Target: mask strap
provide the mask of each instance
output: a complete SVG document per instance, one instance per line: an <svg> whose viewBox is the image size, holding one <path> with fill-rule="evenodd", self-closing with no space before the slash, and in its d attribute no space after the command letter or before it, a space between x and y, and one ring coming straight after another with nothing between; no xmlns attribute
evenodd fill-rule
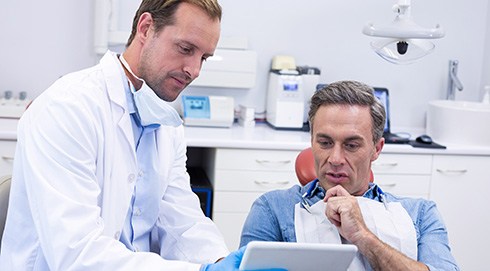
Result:
<svg viewBox="0 0 490 271"><path fill-rule="evenodd" d="M124 67L127 69L130 74L138 80L144 83L145 81L141 78L135 75L131 69L129 65L125 59L122 54L121 54L119 58ZM132 84L131 81L128 78L128 80L132 86Z"/></svg>

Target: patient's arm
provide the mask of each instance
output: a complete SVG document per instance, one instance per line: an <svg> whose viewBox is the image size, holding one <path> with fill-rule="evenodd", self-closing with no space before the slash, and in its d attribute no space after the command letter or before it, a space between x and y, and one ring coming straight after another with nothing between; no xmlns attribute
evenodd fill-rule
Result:
<svg viewBox="0 0 490 271"><path fill-rule="evenodd" d="M360 253L366 257L374 270L397 270L401 271L405 270L410 271L423 270L425 271L430 269L424 264L414 260L388 245L383 242L369 230L365 224L356 198L352 196L341 186L336 186L328 190L326 195L327 205L326 214L328 218L338 229L340 234L346 239L358 247Z"/></svg>

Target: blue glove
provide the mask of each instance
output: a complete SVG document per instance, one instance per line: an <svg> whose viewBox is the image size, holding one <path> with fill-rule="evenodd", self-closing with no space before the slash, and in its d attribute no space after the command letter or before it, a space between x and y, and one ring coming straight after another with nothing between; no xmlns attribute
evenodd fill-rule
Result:
<svg viewBox="0 0 490 271"><path fill-rule="evenodd" d="M246 246L244 246L237 250L231 253L225 258L217 263L204 265L201 269L201 271L238 271ZM283 269L263 269L265 270L260 270L263 271L287 271Z"/></svg>

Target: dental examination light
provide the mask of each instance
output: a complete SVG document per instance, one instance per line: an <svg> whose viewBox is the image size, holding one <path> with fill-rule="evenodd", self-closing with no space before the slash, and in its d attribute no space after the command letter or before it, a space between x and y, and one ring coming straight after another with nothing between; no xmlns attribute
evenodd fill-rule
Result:
<svg viewBox="0 0 490 271"><path fill-rule="evenodd" d="M391 25L380 27L370 23L364 26L363 31L364 35L383 38L371 43L372 48L379 56L388 61L397 64L410 64L432 52L435 46L427 39L434 39L441 38L445 35L444 31L438 24L433 28L424 28L415 23L411 17L411 7L410 0L400 0L392 8L397 15Z"/></svg>

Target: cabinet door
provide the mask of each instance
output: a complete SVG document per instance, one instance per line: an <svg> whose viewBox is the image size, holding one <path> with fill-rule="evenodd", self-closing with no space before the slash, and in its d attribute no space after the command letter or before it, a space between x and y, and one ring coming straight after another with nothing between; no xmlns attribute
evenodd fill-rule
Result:
<svg viewBox="0 0 490 271"><path fill-rule="evenodd" d="M422 154L390 154L382 153L378 159L372 163L372 168L374 175L374 182L380 185L383 190L399 196L403 196L421 198L428 198L429 194L430 178L432 162L432 155Z"/></svg>
<svg viewBox="0 0 490 271"><path fill-rule="evenodd" d="M216 224L223 234L227 245L230 250L234 250L238 248L242 228L244 222L253 203L259 196L268 191L278 189L286 189L298 183L294 168L294 164L298 151L237 149L217 149L215 159L215 164L212 172L214 187L213 212L213 220Z"/></svg>
<svg viewBox="0 0 490 271"><path fill-rule="evenodd" d="M380 174L376 174L375 181L382 189L384 191L398 196L429 199L430 181L430 175L402 175Z"/></svg>
<svg viewBox="0 0 490 271"><path fill-rule="evenodd" d="M16 144L16 141L0 140L0 176L9 175L11 175L13 170L13 162Z"/></svg>
<svg viewBox="0 0 490 271"><path fill-rule="evenodd" d="M448 229L451 248L461 270L483 270L488 268L488 245L490 241L489 227L490 223L490 213L487 209L490 205L490 198L488 194L490 190L490 179L488 171L490 164L490 156L452 156L434 155L433 178L431 182L430 198L435 201Z"/></svg>
<svg viewBox="0 0 490 271"><path fill-rule="evenodd" d="M226 245L230 251L236 250L239 246L242 228L247 216L247 213L223 213L220 212L213 214L213 220L224 237Z"/></svg>
<svg viewBox="0 0 490 271"><path fill-rule="evenodd" d="M300 151L278 150L268 150L246 149L217 149L215 165L216 169L236 170L273 171L294 171L294 166L296 157Z"/></svg>

